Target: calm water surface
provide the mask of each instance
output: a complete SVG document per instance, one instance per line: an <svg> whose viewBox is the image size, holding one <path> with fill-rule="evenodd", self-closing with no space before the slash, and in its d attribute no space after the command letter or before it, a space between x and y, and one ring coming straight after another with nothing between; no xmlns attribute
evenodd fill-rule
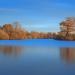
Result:
<svg viewBox="0 0 75 75"><path fill-rule="evenodd" d="M25 39L24 41L17 41L19 42L13 41L14 42L10 41L1 41L0 44L0 75L75 75L75 50L74 46L75 44L74 44L75 42L66 42L68 41L64 42L60 41L61 42L49 40L43 41L45 40L39 41L41 40L36 40L36 44L35 41L31 40L34 42L32 42L28 40L28 43ZM52 46L51 44L52 42ZM56 43L57 42L59 43ZM69 45L66 45L67 44Z"/></svg>

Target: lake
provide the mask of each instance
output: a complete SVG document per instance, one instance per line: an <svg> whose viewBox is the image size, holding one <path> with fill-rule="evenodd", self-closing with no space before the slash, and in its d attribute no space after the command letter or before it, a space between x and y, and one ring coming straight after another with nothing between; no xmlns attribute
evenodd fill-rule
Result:
<svg viewBox="0 0 75 75"><path fill-rule="evenodd" d="M56 40L44 39L34 39L30 40L1 40L0 43L0 75L75 75L75 42L73 41L60 41Z"/></svg>

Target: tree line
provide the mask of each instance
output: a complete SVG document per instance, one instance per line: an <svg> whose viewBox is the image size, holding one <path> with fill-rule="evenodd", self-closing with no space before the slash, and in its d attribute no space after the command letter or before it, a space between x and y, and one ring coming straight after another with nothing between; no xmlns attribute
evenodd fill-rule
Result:
<svg viewBox="0 0 75 75"><path fill-rule="evenodd" d="M3 40L14 40L27 39L37 39L38 37L38 39L42 38L46 39L50 38L54 38L52 37L56 34L54 33L47 32L49 33L39 32L33 31L29 32L22 28L20 24L17 22L13 24L4 24L4 25L0 27L0 39Z"/></svg>
<svg viewBox="0 0 75 75"><path fill-rule="evenodd" d="M56 33L56 32L51 33L53 32L46 32L48 33L43 32L39 32L33 31L29 32L22 28L20 24L18 23L20 22L16 22L13 24L5 24L2 26L0 26L0 39L3 40L14 40L27 39L38 39L36 38L41 39L39 38L44 39L52 39L65 40L75 40L75 18L73 17L69 17L64 20L65 21L60 22L59 27L60 25L60 31Z"/></svg>

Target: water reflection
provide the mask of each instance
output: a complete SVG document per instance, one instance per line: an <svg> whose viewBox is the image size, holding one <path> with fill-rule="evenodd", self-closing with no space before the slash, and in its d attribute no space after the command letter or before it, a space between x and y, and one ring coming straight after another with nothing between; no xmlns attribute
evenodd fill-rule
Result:
<svg viewBox="0 0 75 75"><path fill-rule="evenodd" d="M47 47L39 46L0 46L0 75L31 75L29 74L34 75L71 75L71 74L73 75L73 72L75 75L75 64L69 64L68 63L69 62L74 62L75 60L75 48L64 48L56 47L56 48L48 46ZM65 66L64 63L63 61L65 61L66 62L67 62ZM16 60L15 58L16 56ZM63 60L62 62L61 60L62 60ZM68 66L66 65L68 64ZM13 56L15 57L12 57Z"/></svg>
<svg viewBox="0 0 75 75"><path fill-rule="evenodd" d="M16 56L21 54L23 47L19 46L0 46L0 53L6 55L11 55L9 56L14 55Z"/></svg>
<svg viewBox="0 0 75 75"><path fill-rule="evenodd" d="M75 48L60 48L60 53L61 59L67 62L75 62Z"/></svg>
<svg viewBox="0 0 75 75"><path fill-rule="evenodd" d="M43 48L45 47L32 47L18 46L0 46L0 54L11 56L19 56L24 53L24 55L27 55L29 57L31 55L35 57L37 54L39 58L41 56L39 55L44 56L48 56L52 58L52 59L56 56L58 56L58 59L60 56L61 60L62 60L66 62L75 62L75 48L61 48L55 49L57 50L47 47ZM60 50L59 51L59 49L60 49ZM50 51L50 52L49 53L49 51Z"/></svg>

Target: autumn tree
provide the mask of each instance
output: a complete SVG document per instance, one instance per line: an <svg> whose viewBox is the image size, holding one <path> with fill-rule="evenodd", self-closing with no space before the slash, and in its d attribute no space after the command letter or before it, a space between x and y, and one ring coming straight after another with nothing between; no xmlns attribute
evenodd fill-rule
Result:
<svg viewBox="0 0 75 75"><path fill-rule="evenodd" d="M0 40L8 40L9 38L9 36L4 30L0 29Z"/></svg>
<svg viewBox="0 0 75 75"><path fill-rule="evenodd" d="M13 31L13 29L14 29L12 24L7 24L3 25L2 29L6 32L8 33L9 32Z"/></svg>
<svg viewBox="0 0 75 75"><path fill-rule="evenodd" d="M71 17L68 18L60 23L60 28L62 33L63 32L64 33L66 37L70 35L71 34L75 34L75 18Z"/></svg>

